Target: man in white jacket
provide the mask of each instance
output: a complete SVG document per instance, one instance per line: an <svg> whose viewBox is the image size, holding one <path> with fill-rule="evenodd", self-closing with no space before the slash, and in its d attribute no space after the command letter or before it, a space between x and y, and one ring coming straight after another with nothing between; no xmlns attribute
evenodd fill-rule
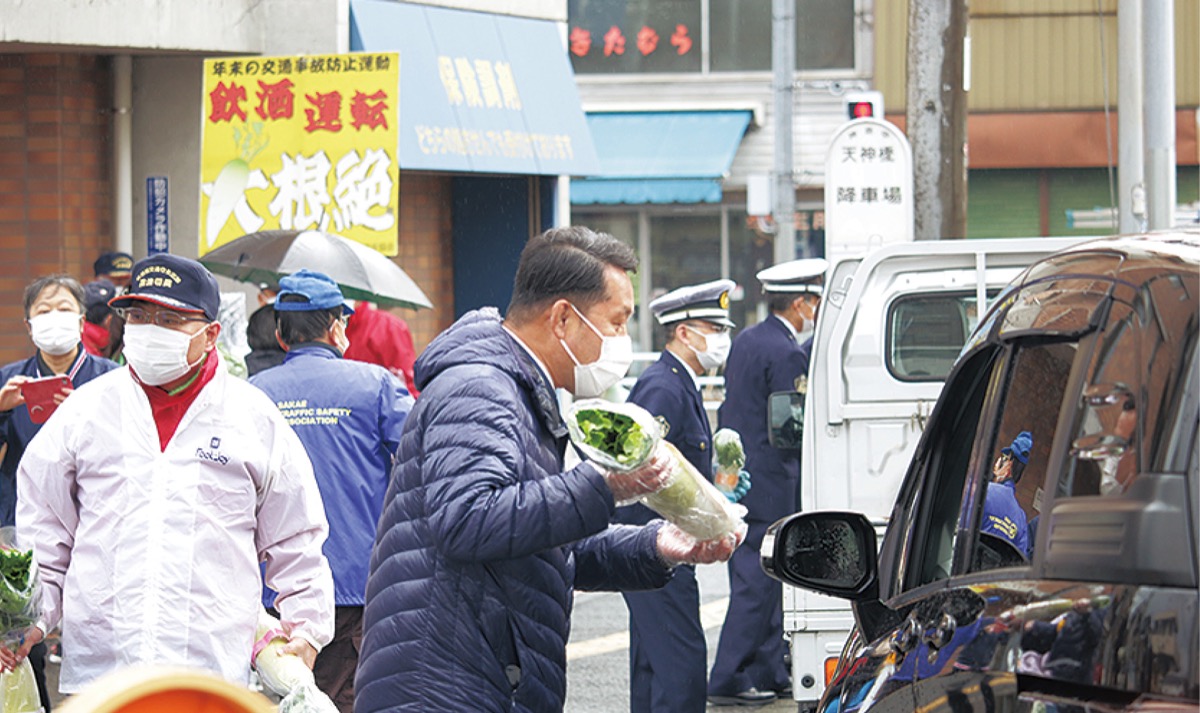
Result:
<svg viewBox="0 0 1200 713"><path fill-rule="evenodd" d="M311 465L300 441L270 399L249 384L228 376L217 353L219 289L214 278L199 262L159 253L135 264L129 293L110 302L126 319L124 352L129 366L87 383L66 400L30 444L19 468L17 525L20 542L35 549L43 586L43 619L27 631L24 645L16 654L0 652L0 668L8 669L51 629L61 625L64 653L59 689L72 694L110 670L137 663L175 664L206 668L243 685L248 679L262 584L258 564L265 563L265 582L281 594L277 600L289 651L311 663L333 634L334 602L330 569L321 552L328 528Z"/></svg>

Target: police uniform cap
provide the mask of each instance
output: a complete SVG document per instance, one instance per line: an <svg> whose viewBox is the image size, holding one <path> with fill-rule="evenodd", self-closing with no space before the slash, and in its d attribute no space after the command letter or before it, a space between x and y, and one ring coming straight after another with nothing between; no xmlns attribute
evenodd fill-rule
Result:
<svg viewBox="0 0 1200 713"><path fill-rule="evenodd" d="M819 258L811 258L790 261L778 264L760 271L755 275L763 286L763 291L769 293L810 293L819 295L822 293L824 276L829 266L826 260Z"/></svg>
<svg viewBox="0 0 1200 713"><path fill-rule="evenodd" d="M659 324L664 325L686 320L701 320L733 328L735 324L729 317L729 293L737 284L731 279L720 279L700 284L680 287L657 298L650 303L649 307Z"/></svg>

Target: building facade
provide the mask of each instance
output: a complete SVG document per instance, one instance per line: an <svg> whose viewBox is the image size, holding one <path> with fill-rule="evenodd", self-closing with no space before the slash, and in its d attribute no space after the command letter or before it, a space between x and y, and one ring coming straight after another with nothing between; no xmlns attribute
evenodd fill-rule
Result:
<svg viewBox="0 0 1200 713"><path fill-rule="evenodd" d="M572 180L573 220L608 230L638 248L643 264L638 287L641 304L679 285L722 277L735 279L733 318L744 327L765 314L754 273L774 260L771 220L749 208L750 186L773 171L774 140L771 61L771 3L727 0L569 0L569 49L601 164L601 174ZM970 2L969 181L968 237L999 237L1108 234L1116 231L1107 217L1116 151L1116 0L990 1ZM793 156L798 256L821 254L824 237L824 158L833 133L849 118L847 100L860 89L881 90L888 120L904 127L908 3L873 0L796 0L796 57ZM1197 107L1200 102L1200 17L1197 0L1175 2L1178 190L1179 204L1197 204ZM643 307L634 336L642 350L659 349L661 340ZM656 138L639 141L627 138L640 132Z"/></svg>
<svg viewBox="0 0 1200 713"><path fill-rule="evenodd" d="M594 157L564 52L565 0L439 0L416 3L375 0L202 0L184 3L150 0L92 3L85 0L0 1L4 30L0 48L0 137L3 187L0 201L0 361L18 358L32 349L22 322L21 292L37 276L59 271L89 281L92 262L101 252L117 249L144 256L152 237L147 212L148 178L165 179L168 193L166 228L169 252L194 257L199 253L200 154L205 58L394 51L401 52L400 125L410 133L432 126L450 138L433 149L399 147L398 262L435 304L432 310L396 312L410 323L419 350L464 311L489 304L506 305L518 254L527 237L568 218L559 174L591 169ZM525 105L476 108L470 89L478 86L477 63L536 68L509 76ZM555 87L556 108L548 120L540 110L540 85ZM504 144L465 141L491 131L509 137ZM414 23L422 27L419 43L403 32ZM520 39L516 50L499 44L505 35ZM538 142L545 134L560 139L558 148ZM223 290L245 290L244 286L222 279ZM467 95L452 96L450 78ZM449 73L437 71L448 58L453 67Z"/></svg>

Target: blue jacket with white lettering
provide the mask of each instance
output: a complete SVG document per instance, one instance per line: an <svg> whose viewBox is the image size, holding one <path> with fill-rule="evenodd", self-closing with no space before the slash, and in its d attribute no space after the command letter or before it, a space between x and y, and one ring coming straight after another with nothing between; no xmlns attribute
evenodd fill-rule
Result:
<svg viewBox="0 0 1200 713"><path fill-rule="evenodd" d="M416 383L421 392L403 435L373 553L364 616L364 635L355 685L355 712L420 711L559 712L565 703L565 654L574 589L633 589L663 586L670 577L655 550L658 527L607 526L615 503L601 473L588 462L563 472L567 434L552 386L528 352L503 328L497 310L470 312L432 342L415 364Z"/></svg>
<svg viewBox="0 0 1200 713"><path fill-rule="evenodd" d="M364 602L369 558L389 476L392 460L399 443L401 431L413 402L403 382L380 366L342 359L334 348L317 342L292 346L281 365L259 372L250 381L274 400L307 449L331 528L323 550L333 572L336 606L361 606Z"/></svg>

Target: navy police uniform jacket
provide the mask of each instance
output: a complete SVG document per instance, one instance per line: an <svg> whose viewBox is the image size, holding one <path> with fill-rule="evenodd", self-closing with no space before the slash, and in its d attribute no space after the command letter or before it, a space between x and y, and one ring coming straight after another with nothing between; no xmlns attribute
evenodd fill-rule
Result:
<svg viewBox="0 0 1200 713"><path fill-rule="evenodd" d="M666 437L697 470L704 478L712 479L712 434L701 396L688 368L670 352L664 351L658 361L648 367L638 379L628 396L626 401L637 404L666 423L667 431ZM633 524L645 524L658 517L644 505L636 504L617 509L615 521Z"/></svg>
<svg viewBox="0 0 1200 713"><path fill-rule="evenodd" d="M340 358L332 347L318 342L293 346L286 355L282 365L262 371L249 380L275 402L304 445L312 464L330 526L323 550L333 573L336 606L361 606L364 602L369 558L392 464L404 423L413 402L403 382L382 367Z"/></svg>
<svg viewBox="0 0 1200 713"><path fill-rule="evenodd" d="M753 487L740 502L748 508L747 521L770 523L796 510L800 465L799 449L778 449L770 445L768 438L768 400L771 393L797 390L800 377L807 376L811 343L800 345L778 317L770 316L762 322L744 330L734 338L725 369L725 399L718 412L720 427L732 429L740 434L746 453L745 469L753 476Z"/></svg>
<svg viewBox="0 0 1200 713"><path fill-rule="evenodd" d="M17 497L16 472L27 445L41 428L41 424L32 423L26 406L22 404L11 410L0 412L0 432L7 447L0 469L0 526L15 526L15 509ZM106 359L89 354L79 345L79 354L69 371L75 371L71 381L75 388L107 372L118 368L118 364ZM18 374L35 378L54 373L36 354L27 359L11 363L0 368L0 386ZM97 418L103 418L105 414L97 414Z"/></svg>
<svg viewBox="0 0 1200 713"><path fill-rule="evenodd" d="M671 577L656 555L657 527L608 526L615 504L601 472L587 462L563 472L567 433L552 386L526 350L502 326L499 313L491 308L466 314L433 341L414 365L420 392L402 437L372 555L364 616L364 635L355 685L355 713L382 711L475 711L560 712L565 704L565 654L574 589L632 589L660 587Z"/></svg>

